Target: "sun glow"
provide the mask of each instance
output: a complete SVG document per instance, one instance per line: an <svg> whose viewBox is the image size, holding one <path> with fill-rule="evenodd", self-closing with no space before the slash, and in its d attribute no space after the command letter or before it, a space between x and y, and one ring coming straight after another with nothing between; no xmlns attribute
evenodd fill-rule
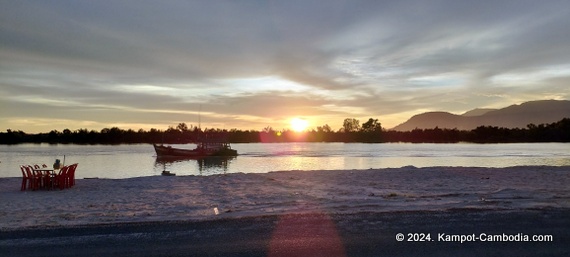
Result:
<svg viewBox="0 0 570 257"><path fill-rule="evenodd" d="M290 123L292 129L297 132L301 132L305 130L308 126L308 121L297 117L298 118L293 118Z"/></svg>

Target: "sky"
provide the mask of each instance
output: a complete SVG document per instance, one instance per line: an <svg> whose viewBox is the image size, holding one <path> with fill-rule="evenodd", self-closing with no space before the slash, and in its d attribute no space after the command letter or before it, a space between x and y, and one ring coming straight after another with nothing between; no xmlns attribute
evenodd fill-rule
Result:
<svg viewBox="0 0 570 257"><path fill-rule="evenodd" d="M277 130L290 128L290 121L295 117L306 120L310 129L327 124L337 131L345 118L357 118L363 123L370 118L378 119L384 128L390 128L404 122L413 115L429 111L447 111L458 114L477 108L499 108L528 101L549 99L570 100L570 1L508 1L356 0L288 1L266 0L167 1L133 0L70 1L62 0L16 1L0 0L0 131L11 129L34 133L85 128L91 130L114 127L125 129L166 129L179 123L208 128L261 130L269 126Z"/></svg>

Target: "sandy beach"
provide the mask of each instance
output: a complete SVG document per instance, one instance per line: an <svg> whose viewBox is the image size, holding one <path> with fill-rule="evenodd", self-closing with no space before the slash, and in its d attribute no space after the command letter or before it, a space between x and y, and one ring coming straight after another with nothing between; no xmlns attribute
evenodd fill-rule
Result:
<svg viewBox="0 0 570 257"><path fill-rule="evenodd" d="M29 227L56 226L174 220L202 220L222 218L316 212L341 213L412 211L440 211L460 209L477 210L517 210L555 208L570 208L570 167L539 167L487 168L455 168L443 167L423 168L406 167L398 169L317 171L286 171L261 174L236 174L205 176L160 176L123 179L79 179L72 189L47 191L19 191L21 178L0 178L0 192L3 202L0 211L0 227L5 230Z"/></svg>
<svg viewBox="0 0 570 257"><path fill-rule="evenodd" d="M548 221L549 213L555 213L554 218L570 214L570 167L525 166L521 167L499 168L435 167L425 168L405 167L393 169L306 171L285 171L260 174L234 174L207 176L160 176L123 179L79 179L73 188L64 190L42 191L19 191L21 178L0 178L0 195L2 199L0 210L0 232L4 237L0 242L0 248L13 245L15 239L5 235L33 231L57 230L83 227L122 226L126 224L187 223L192 224L230 222L235 229L239 229L241 220L256 224L255 219L264 219L273 230L278 230L277 217L325 215L319 222L348 231L360 231L362 219L380 221L365 224L367 229L384 229L388 228L386 217L391 217L392 221L407 228L407 232L415 233L414 228L425 226L424 221L436 220L438 230L458 233L456 220L461 221L463 227L472 228L465 234L480 233L476 225L478 220L489 218L489 222L497 222L506 233L551 234L555 241L569 237L567 233L570 223L564 220ZM519 222L537 219L542 220L543 225L520 227ZM553 256L570 251L566 246L548 254ZM522 219L508 219L522 214ZM390 234L391 242L395 242L394 234ZM483 227L493 228L493 224L487 224Z"/></svg>

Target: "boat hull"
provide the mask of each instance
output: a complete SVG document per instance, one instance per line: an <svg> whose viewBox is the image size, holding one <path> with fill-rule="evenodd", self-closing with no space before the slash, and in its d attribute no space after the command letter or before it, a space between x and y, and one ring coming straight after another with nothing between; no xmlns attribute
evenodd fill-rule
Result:
<svg viewBox="0 0 570 257"><path fill-rule="evenodd" d="M168 146L159 145L153 144L157 156L162 157L196 157L219 156L237 156L237 151L233 149L229 148L215 149L204 149L199 148L191 150L187 149L183 149L175 148Z"/></svg>

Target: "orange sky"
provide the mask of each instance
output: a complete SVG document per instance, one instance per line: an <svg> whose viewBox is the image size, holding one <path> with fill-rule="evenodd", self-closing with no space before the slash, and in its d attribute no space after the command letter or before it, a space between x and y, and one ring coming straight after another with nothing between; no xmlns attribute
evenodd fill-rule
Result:
<svg viewBox="0 0 570 257"><path fill-rule="evenodd" d="M570 99L570 33L566 33L570 25L570 4L566 1L425 1L421 0L399 1L235 1L162 2L142 1L101 2L31 1L6 1L0 4L0 129L22 130L30 133L83 128L98 130L115 126L125 129L166 129L181 122L204 127L249 129L260 130L268 126L278 129L289 129L291 118L300 117L307 121L310 129L327 124L337 131L345 118L378 119L386 129L394 127L416 114L428 111L447 111L459 114L475 108L498 108L533 100L552 99Z"/></svg>

